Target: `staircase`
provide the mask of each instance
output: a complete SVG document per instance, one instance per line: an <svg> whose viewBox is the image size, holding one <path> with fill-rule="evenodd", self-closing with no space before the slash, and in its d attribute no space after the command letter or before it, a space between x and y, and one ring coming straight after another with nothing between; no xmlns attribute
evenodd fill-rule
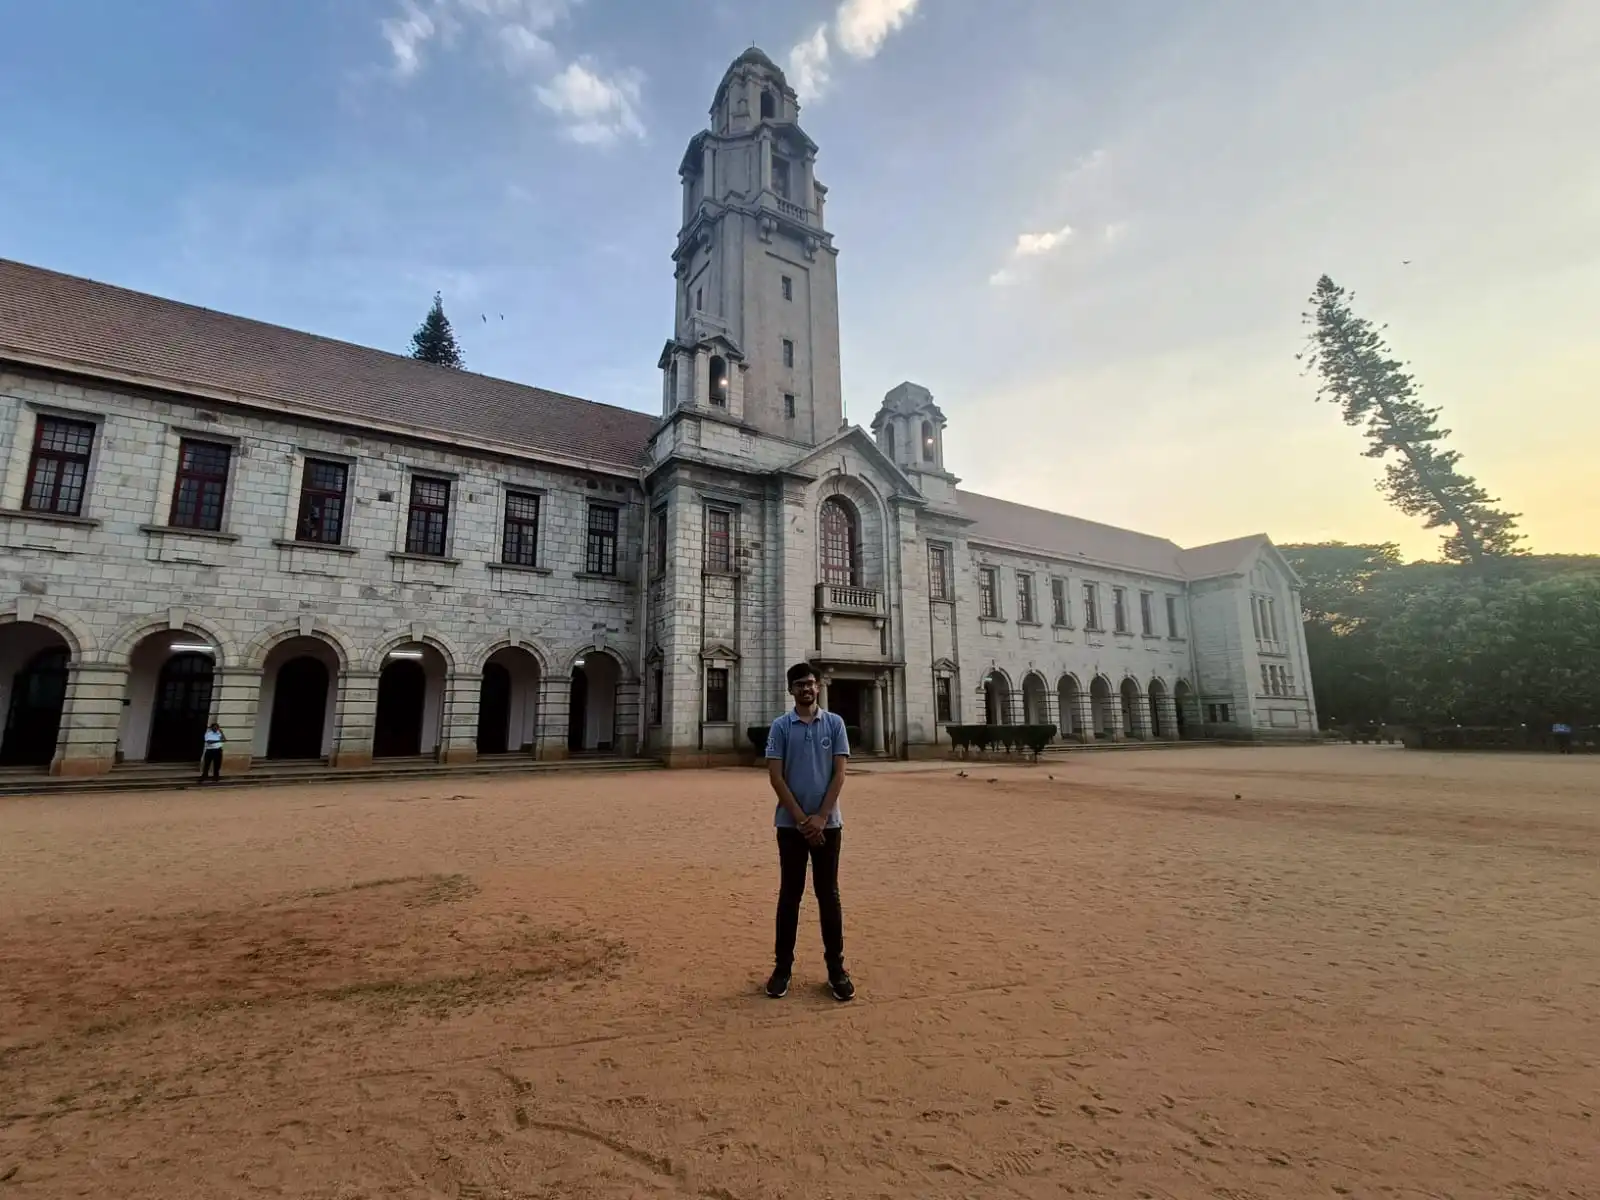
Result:
<svg viewBox="0 0 1600 1200"><path fill-rule="evenodd" d="M661 769L661 763L652 759L589 755L561 760L537 761L520 754L489 755L469 764L444 764L424 755L380 760L368 767L332 768L324 759L257 761L248 772L230 775L225 772L219 782L206 783L205 788L425 779L467 776L517 776L574 773L594 774ZM0 796L191 789L197 787L198 765L138 762L121 764L105 775L78 777L51 776L32 769L0 770Z"/></svg>

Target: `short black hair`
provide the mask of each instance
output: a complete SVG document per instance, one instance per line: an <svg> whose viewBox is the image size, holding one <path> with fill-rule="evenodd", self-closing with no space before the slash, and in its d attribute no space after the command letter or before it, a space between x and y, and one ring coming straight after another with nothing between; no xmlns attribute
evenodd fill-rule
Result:
<svg viewBox="0 0 1600 1200"><path fill-rule="evenodd" d="M812 665L806 662L802 662L792 665L787 672L787 684L792 687L797 682L808 677L816 678L816 672Z"/></svg>

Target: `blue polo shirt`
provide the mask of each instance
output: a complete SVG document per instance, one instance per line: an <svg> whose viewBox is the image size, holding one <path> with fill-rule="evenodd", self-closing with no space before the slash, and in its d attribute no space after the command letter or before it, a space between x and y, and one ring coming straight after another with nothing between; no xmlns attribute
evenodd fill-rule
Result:
<svg viewBox="0 0 1600 1200"><path fill-rule="evenodd" d="M835 755L849 756L847 733L842 718L820 708L810 722L804 721L792 710L775 720L770 729L764 757L783 761L783 777L803 811L809 815L819 812L833 777ZM780 802L776 809L775 826L794 829L796 822ZM843 827L837 804L826 823L831 828Z"/></svg>

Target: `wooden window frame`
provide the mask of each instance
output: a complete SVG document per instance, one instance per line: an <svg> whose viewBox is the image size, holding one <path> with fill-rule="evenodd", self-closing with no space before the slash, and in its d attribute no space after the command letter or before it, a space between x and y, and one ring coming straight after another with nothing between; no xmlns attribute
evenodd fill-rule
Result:
<svg viewBox="0 0 1600 1200"><path fill-rule="evenodd" d="M505 505L502 528L501 561L509 565L533 568L539 566L539 536L542 517L542 496L537 492L509 489L505 494ZM529 502L533 505L531 518L524 512L513 512L516 505Z"/></svg>
<svg viewBox="0 0 1600 1200"><path fill-rule="evenodd" d="M89 475L97 429L96 422L38 413L22 506L27 511L77 517L81 515L87 495ZM87 430L87 448L81 451L45 445L46 434L57 430L66 438L82 436ZM69 493L73 490L68 481L74 469L82 470L76 482L74 499L67 505L61 504L64 485ZM45 485L49 495L35 498L41 487L41 468L54 467L54 478Z"/></svg>
<svg viewBox="0 0 1600 1200"><path fill-rule="evenodd" d="M588 507L586 525L585 574L607 577L616 577L618 570L621 518L620 509L613 505L592 503Z"/></svg>
<svg viewBox="0 0 1600 1200"><path fill-rule="evenodd" d="M444 558L447 554L453 485L451 480L422 475L412 475L408 499L405 553L434 558ZM443 488L443 504L419 497L419 492L431 488ZM436 529L431 518L438 517Z"/></svg>
<svg viewBox="0 0 1600 1200"><path fill-rule="evenodd" d="M220 533L223 525L233 460L234 445L198 438L182 437L179 442L177 470L175 474L169 520L170 527ZM223 465L221 471L201 470L186 464L191 449L202 447L223 452ZM207 524L204 518L208 488L215 486L215 524ZM192 506L184 505L184 487L186 483L194 483L196 490Z"/></svg>
<svg viewBox="0 0 1600 1200"><path fill-rule="evenodd" d="M302 464L300 500L295 527L295 540L322 545L343 545L348 506L349 463L307 455ZM315 481L316 473L323 468L337 470L338 484L337 488ZM328 515L330 503L333 511L331 521Z"/></svg>

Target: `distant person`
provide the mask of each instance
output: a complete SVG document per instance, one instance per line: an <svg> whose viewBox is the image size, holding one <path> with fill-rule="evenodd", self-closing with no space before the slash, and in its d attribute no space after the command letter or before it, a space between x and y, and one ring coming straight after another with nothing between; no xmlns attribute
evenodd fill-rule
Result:
<svg viewBox="0 0 1600 1200"><path fill-rule="evenodd" d="M213 721L204 732L204 744L199 782L203 785L206 781L208 774L215 781L220 782L220 771L224 746L226 739L217 722Z"/></svg>
<svg viewBox="0 0 1600 1200"><path fill-rule="evenodd" d="M838 809L850 749L843 719L818 707L818 681L812 666L800 662L787 670L787 684L795 703L792 710L772 722L765 751L771 786L778 799L775 822L780 862L780 889L776 920L775 963L765 991L770 998L782 999L790 987L800 910L809 862L818 907L831 995L841 1002L852 1000L856 991L844 964L842 910L837 878L843 825Z"/></svg>
<svg viewBox="0 0 1600 1200"><path fill-rule="evenodd" d="M1570 754L1572 745L1572 729L1569 723L1557 722L1552 725L1552 731L1555 743L1559 753L1564 754Z"/></svg>

